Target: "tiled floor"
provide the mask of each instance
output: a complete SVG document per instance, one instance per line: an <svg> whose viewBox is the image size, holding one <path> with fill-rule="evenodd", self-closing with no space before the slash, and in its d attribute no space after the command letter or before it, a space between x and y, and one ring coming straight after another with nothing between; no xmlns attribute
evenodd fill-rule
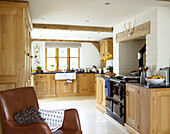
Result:
<svg viewBox="0 0 170 134"><path fill-rule="evenodd" d="M91 96L88 96L84 97L64 97L56 98L44 99L40 99L39 102L40 108L47 109L56 109L61 108L65 109L70 108L75 108L78 110L80 118L81 125L83 133L84 134L128 134L128 133L125 128L112 119L106 115L97 110L96 110L95 106L96 100L95 102L95 97Z"/></svg>

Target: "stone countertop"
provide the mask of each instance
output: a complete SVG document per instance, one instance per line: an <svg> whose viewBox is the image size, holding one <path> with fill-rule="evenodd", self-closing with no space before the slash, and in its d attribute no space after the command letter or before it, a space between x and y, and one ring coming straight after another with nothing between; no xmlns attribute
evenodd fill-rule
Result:
<svg viewBox="0 0 170 134"><path fill-rule="evenodd" d="M106 79L105 74L97 74L94 76L104 78L105 80L105 77Z"/></svg>
<svg viewBox="0 0 170 134"><path fill-rule="evenodd" d="M63 73L70 73L83 74L97 74L99 73L91 72L87 73L83 72L44 72L42 73L32 72L32 75L37 74L50 74Z"/></svg>
<svg viewBox="0 0 170 134"><path fill-rule="evenodd" d="M151 84L153 85L151 85L147 83L142 84L140 83L128 83L126 84L130 84L142 87L149 88L170 88L170 84L163 83L156 85Z"/></svg>

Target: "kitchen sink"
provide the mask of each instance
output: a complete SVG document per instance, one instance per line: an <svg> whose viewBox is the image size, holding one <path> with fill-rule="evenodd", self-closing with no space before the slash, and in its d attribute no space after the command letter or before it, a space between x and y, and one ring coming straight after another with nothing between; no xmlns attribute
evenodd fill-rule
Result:
<svg viewBox="0 0 170 134"><path fill-rule="evenodd" d="M55 76L55 80L63 80L72 79L70 80L75 79L76 79L76 73L56 73Z"/></svg>

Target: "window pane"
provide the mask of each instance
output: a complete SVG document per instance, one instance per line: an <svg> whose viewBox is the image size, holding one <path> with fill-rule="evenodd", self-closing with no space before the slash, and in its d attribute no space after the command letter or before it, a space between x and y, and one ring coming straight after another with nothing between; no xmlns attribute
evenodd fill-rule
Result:
<svg viewBox="0 0 170 134"><path fill-rule="evenodd" d="M56 55L56 49L54 48L47 48L47 57L55 57Z"/></svg>
<svg viewBox="0 0 170 134"><path fill-rule="evenodd" d="M78 57L78 48L70 48L70 57Z"/></svg>
<svg viewBox="0 0 170 134"><path fill-rule="evenodd" d="M47 70L52 70L51 64L52 65L56 65L56 59L54 58L47 58Z"/></svg>
<svg viewBox="0 0 170 134"><path fill-rule="evenodd" d="M73 69L78 69L78 58L70 58L70 67L71 71Z"/></svg>
<svg viewBox="0 0 170 134"><path fill-rule="evenodd" d="M67 58L59 58L59 69L67 69Z"/></svg>
<svg viewBox="0 0 170 134"><path fill-rule="evenodd" d="M59 48L59 57L67 57L67 48Z"/></svg>

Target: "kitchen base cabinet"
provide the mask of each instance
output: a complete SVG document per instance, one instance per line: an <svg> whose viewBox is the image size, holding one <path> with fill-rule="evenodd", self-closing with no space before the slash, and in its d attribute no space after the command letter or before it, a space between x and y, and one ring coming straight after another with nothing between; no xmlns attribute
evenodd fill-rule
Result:
<svg viewBox="0 0 170 134"><path fill-rule="evenodd" d="M84 94L84 96L89 95L94 95L95 91L95 86L94 88L95 83L94 74L82 73L78 73L76 77L77 77L77 92L78 94L83 96Z"/></svg>
<svg viewBox="0 0 170 134"><path fill-rule="evenodd" d="M96 77L96 108L102 112L105 113L106 112L105 107L106 102L105 99L105 79L100 77Z"/></svg>
<svg viewBox="0 0 170 134"><path fill-rule="evenodd" d="M140 129L139 128L138 119L139 121L138 109L139 111L139 88L137 86L129 85L131 86L127 85L126 88L126 123L128 124L136 130Z"/></svg>
<svg viewBox="0 0 170 134"><path fill-rule="evenodd" d="M73 80L72 83L70 83L65 80L58 80L54 83L56 83L56 95L57 97L72 96L76 96L76 89L77 91L76 86L77 85L76 82L77 84L76 80Z"/></svg>
<svg viewBox="0 0 170 134"><path fill-rule="evenodd" d="M137 134L135 133L142 134L170 134L170 125L169 127L170 121L170 88L145 88L139 85L127 84L126 85L126 122L125 126L130 133L133 134Z"/></svg>
<svg viewBox="0 0 170 134"><path fill-rule="evenodd" d="M38 97L39 98L52 97L52 96L56 97L73 96L89 96L94 95L96 91L95 90L95 74L91 73L79 73L76 75L76 79L71 82L67 82L67 80L55 80L55 74L34 74L34 86L36 93Z"/></svg>
<svg viewBox="0 0 170 134"><path fill-rule="evenodd" d="M55 96L55 74L35 74L34 76L35 78L34 82L34 86L36 93L38 97L39 98L49 96Z"/></svg>

